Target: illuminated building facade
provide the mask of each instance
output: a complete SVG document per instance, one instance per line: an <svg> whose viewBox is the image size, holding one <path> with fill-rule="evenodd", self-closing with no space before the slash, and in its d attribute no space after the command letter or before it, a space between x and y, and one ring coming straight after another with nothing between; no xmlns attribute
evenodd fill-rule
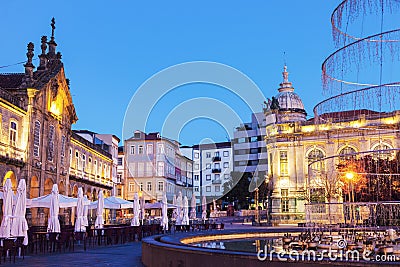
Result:
<svg viewBox="0 0 400 267"><path fill-rule="evenodd" d="M15 190L19 179L27 179L27 197L32 198L49 194L53 184L58 184L60 194L72 195L77 192L77 186L82 186L90 199L97 199L97 192L101 189L105 190L105 195L110 194L112 188L111 169L113 162L110 154L71 131L71 125L78 120L70 92L69 81L65 76L63 64L61 60L61 53L56 51L57 44L54 37L55 23L53 18L51 25L53 30L49 41L45 35L41 39L39 65L36 70L33 64L34 50L34 43L28 43L27 60L24 73L11 73L0 74L0 123L1 127L0 150L0 175L4 180L10 177ZM45 216L36 213L43 213L43 209L32 209L32 223L44 223ZM93 165L95 161L101 166L96 175Z"/></svg>
<svg viewBox="0 0 400 267"><path fill-rule="evenodd" d="M147 134L137 130L132 137L124 141L125 187L125 198L132 201L135 193L139 193L148 202L161 200L165 191L168 201L172 201L174 193L177 196L180 190L183 196L191 198L193 186L193 161L183 155L179 149L179 142L163 137L157 132Z"/></svg>
<svg viewBox="0 0 400 267"><path fill-rule="evenodd" d="M305 218L305 205L318 191L327 190L321 174L334 175L340 157L349 157L363 151L374 151L383 149L399 148L400 140L398 132L400 119L400 112L379 112L368 110L360 110L346 111L321 115L317 118L306 120L306 113L301 99L294 91L292 83L288 81L288 73L285 68L283 75L284 81L280 84L279 93L269 103L265 111L267 125L265 138L268 155L268 172L267 179L272 189L270 200L271 205L270 214L273 223L284 223L303 222ZM331 202L342 202L341 196L336 196Z"/></svg>

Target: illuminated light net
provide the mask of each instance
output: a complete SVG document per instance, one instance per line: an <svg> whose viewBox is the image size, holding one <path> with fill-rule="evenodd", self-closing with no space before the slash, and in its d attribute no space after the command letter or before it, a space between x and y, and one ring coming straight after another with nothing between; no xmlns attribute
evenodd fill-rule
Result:
<svg viewBox="0 0 400 267"><path fill-rule="evenodd" d="M346 170L346 164L341 171L336 167L350 158L355 167L357 176L365 178L366 184L360 192L357 200L362 201L368 198L368 194L374 194L375 197L367 201L385 201L385 196L390 195L400 201L400 155L398 147L391 148L385 145L382 136L387 133L394 133L399 136L399 122L391 122L387 119L400 113L400 31L399 24L400 0L346 0L341 2L333 12L331 18L333 39L337 50L327 57L322 66L322 75L323 93L327 98L314 107L315 123L320 124L334 123L329 134L338 141L338 145L348 143L348 138L357 136L363 140L363 136L374 135L379 139L374 146L362 151L354 151L349 154L336 155L321 159L309 164L309 179L313 180L330 179L336 184L344 182L332 176L341 176ZM362 118L368 118L370 123L365 125L353 123ZM324 126L319 126L316 130L325 131ZM327 166L325 170L321 171L320 165ZM389 181L392 186L386 186ZM399 146L394 142L393 146Z"/></svg>

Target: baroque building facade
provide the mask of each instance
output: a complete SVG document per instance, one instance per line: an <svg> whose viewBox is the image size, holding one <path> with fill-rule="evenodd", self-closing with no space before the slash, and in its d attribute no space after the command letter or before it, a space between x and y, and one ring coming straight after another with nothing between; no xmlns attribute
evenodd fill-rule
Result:
<svg viewBox="0 0 400 267"><path fill-rule="evenodd" d="M0 74L0 113L1 121L0 156L0 175L4 180L10 177L14 190L20 179L26 179L27 185L27 197L32 198L49 194L53 184L58 184L60 193L68 195L75 195L78 186L82 186L86 195L91 199L96 199L98 190L104 190L107 196L113 187L111 176L112 157L108 152L72 132L71 127L78 119L70 92L69 80L66 78L61 53L56 51L57 45L54 34L55 30L55 22L53 18L51 25L52 29L50 40L44 35L41 39L39 65L36 70L33 64L34 50L34 45L31 41L27 47L27 60L24 73L8 73ZM32 223L44 223L43 209L32 209ZM100 169L95 172L92 162L97 162Z"/></svg>
<svg viewBox="0 0 400 267"><path fill-rule="evenodd" d="M313 195L327 190L324 178L337 175L337 166L342 158L353 157L360 153L377 151L383 149L398 149L400 145L399 127L400 111L386 112L380 112L369 110L356 110L325 114L307 120L305 110L301 98L294 91L292 84L288 79L288 73L285 66L283 74L283 81L278 89L279 93L269 102L265 111L266 117L266 135L265 139L268 156L268 172L266 177L271 189L269 200L269 216L274 224L304 222L305 218L305 206L312 201ZM329 202L342 202L340 194ZM328 202L325 198L323 202Z"/></svg>

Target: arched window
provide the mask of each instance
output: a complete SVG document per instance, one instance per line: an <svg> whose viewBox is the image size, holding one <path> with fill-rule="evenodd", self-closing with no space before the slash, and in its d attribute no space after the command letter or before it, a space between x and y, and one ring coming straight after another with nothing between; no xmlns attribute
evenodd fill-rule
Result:
<svg viewBox="0 0 400 267"><path fill-rule="evenodd" d="M374 152L373 154L373 158L376 159L392 159L394 155L394 152L389 150L393 148L391 148L391 147L386 144L382 143L377 145L372 149L377 152Z"/></svg>
<svg viewBox="0 0 400 267"><path fill-rule="evenodd" d="M33 144L34 145L33 149L33 153L35 157L38 157L40 152L40 129L41 125L39 121L35 121L34 127L34 131Z"/></svg>
<svg viewBox="0 0 400 267"><path fill-rule="evenodd" d="M48 155L47 157L48 161L53 161L54 155L54 135L55 127L52 125L49 126L48 141Z"/></svg>
<svg viewBox="0 0 400 267"><path fill-rule="evenodd" d="M324 158L324 153L319 149L314 148L314 149L309 152L307 156L308 164L311 164L312 162L316 162L311 165L311 167L312 169L318 171L323 171L325 168L324 161L320 159Z"/></svg>
<svg viewBox="0 0 400 267"><path fill-rule="evenodd" d="M17 138L17 123L15 121L11 121L10 123L9 134L9 142L11 146L16 146Z"/></svg>
<svg viewBox="0 0 400 267"><path fill-rule="evenodd" d="M64 165L65 157L65 149L66 141L66 137L63 135L61 139L61 154L60 152L61 157L60 162L61 160L61 165Z"/></svg>
<svg viewBox="0 0 400 267"><path fill-rule="evenodd" d="M339 159L342 160L346 160L355 159L356 157L356 150L353 148L349 146L345 146L339 153Z"/></svg>

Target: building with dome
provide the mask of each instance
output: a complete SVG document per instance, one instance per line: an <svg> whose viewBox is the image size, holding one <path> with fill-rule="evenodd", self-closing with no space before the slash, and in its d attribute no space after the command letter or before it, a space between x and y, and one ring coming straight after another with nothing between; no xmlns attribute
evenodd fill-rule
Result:
<svg viewBox="0 0 400 267"><path fill-rule="evenodd" d="M268 170L265 181L269 184L270 192L268 202L269 217L273 224L305 222L307 204L311 203L317 199L321 202L329 202L326 198L326 181L322 179L327 174L333 177L337 174L336 168L341 158L355 155L359 153L378 151L383 147L387 149L395 149L400 147L400 137L398 133L400 118L400 111L384 112L363 109L322 114L316 118L306 119L306 112L300 96L295 93L291 82L289 82L286 65L283 72L283 80L278 90L278 94L268 101L265 111L266 125L266 133L265 140L268 156ZM343 198L339 194L330 202L342 202ZM329 216L321 210L320 218ZM323 197L316 198L317 194Z"/></svg>

